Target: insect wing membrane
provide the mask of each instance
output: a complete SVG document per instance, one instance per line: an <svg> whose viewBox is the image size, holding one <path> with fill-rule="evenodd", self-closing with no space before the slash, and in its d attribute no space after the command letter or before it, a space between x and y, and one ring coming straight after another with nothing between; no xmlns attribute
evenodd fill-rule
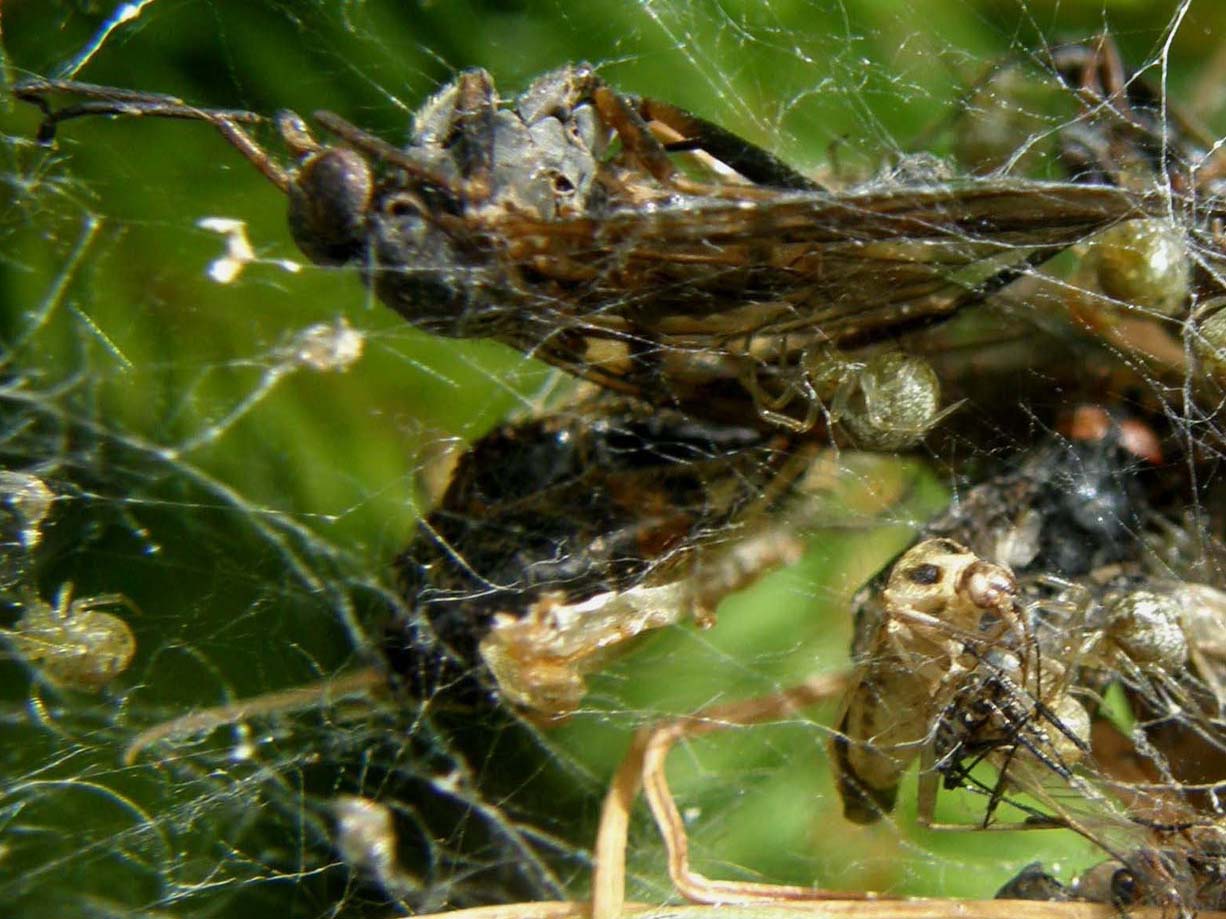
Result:
<svg viewBox="0 0 1226 919"><path fill-rule="evenodd" d="M707 197L677 196L649 207L619 207L600 214L550 221L497 212L479 232L478 256L469 267L449 266L464 302L450 313L453 330L479 330L568 370L620 391L706 413L712 400L730 417L754 412L749 393L738 383L749 370L786 379L811 352L894 340L909 330L934 324L994 292L1027 270L1110 224L1144 213L1148 201L1110 187L984 182L956 186L843 194L716 189ZM393 298L386 301L414 321L418 305Z"/></svg>

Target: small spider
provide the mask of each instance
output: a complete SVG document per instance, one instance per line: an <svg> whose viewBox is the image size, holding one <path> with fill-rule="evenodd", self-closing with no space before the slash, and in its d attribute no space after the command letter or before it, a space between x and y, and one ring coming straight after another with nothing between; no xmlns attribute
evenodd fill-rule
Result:
<svg viewBox="0 0 1226 919"><path fill-rule="evenodd" d="M54 684L65 688L90 692L100 691L128 668L136 652L136 640L127 622L113 613L103 612L103 608L122 606L135 612L137 607L127 598L118 593L72 598L73 585L67 582L61 585L53 605L36 597L23 603L24 611L12 629L0 629L0 635L7 639L18 655L37 667L41 675Z"/></svg>

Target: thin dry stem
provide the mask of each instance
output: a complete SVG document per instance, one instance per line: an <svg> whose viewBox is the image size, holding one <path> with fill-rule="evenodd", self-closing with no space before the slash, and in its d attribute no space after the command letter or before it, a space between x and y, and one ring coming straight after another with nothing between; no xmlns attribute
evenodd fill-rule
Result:
<svg viewBox="0 0 1226 919"><path fill-rule="evenodd" d="M670 877L679 893L692 902L712 904L745 904L789 900L794 901L874 899L879 895L871 892L856 893L836 892L811 887L714 880L692 870L689 865L688 842L683 821L668 786L665 770L667 755L676 741L730 728L779 720L809 706L842 695L850 679L846 673L814 677L788 690L771 695L720 706L649 729L643 754L642 783L645 795L666 847ZM593 919L609 919L604 914Z"/></svg>
<svg viewBox="0 0 1226 919"><path fill-rule="evenodd" d="M907 900L830 900L805 902L710 905L654 906L638 903L627 903L621 917L625 919L812 919L991 919L1120 919L1120 912L1112 906L1096 903L1003 900L911 899ZM585 902L543 901L484 907L420 916L416 919L590 919L589 904ZM1128 919L1170 919L1170 913L1158 907L1129 908ZM1198 919L1226 919L1226 912L1199 912Z"/></svg>
<svg viewBox="0 0 1226 919"><path fill-rule="evenodd" d="M163 740L197 734L205 734L222 726L236 724L249 718L326 707L343 697L358 694L365 695L386 684L386 675L379 669L371 667L353 673L198 711L163 722L138 734L124 751L123 763L131 766L145 749Z"/></svg>
<svg viewBox="0 0 1226 919"><path fill-rule="evenodd" d="M615 774L604 801L594 849L594 863L592 881L591 919L617 919L623 914L625 893L625 858L628 841L630 812L642 786L643 758L649 736L647 732L640 731L636 734L626 755Z"/></svg>

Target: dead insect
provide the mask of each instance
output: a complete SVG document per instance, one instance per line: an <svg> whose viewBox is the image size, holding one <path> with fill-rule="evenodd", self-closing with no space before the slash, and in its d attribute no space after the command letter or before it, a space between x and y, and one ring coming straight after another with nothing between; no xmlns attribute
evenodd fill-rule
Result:
<svg viewBox="0 0 1226 919"><path fill-rule="evenodd" d="M1045 872L1038 863L1031 865L998 892L997 898L1054 901L1080 900L1109 904L1121 910L1142 906L1157 906L1178 910L1181 916L1208 910L1222 910L1226 905L1226 869L1220 836L1207 841L1202 834L1181 841L1180 845L1139 849L1090 867L1067 886Z"/></svg>
<svg viewBox="0 0 1226 919"><path fill-rule="evenodd" d="M295 166L282 168L244 129L266 120L252 112L200 109L171 98L83 84L34 80L16 86L16 97L39 105L46 115L39 137L50 140L60 122L87 115L136 115L200 120L212 125L288 196L291 233L302 252L320 265L354 264L381 300L421 328L446 336L494 338L615 391L709 420L742 424L754 417L804 431L827 419L824 409L858 386L854 373L903 333L932 326L993 295L1029 269L1123 219L1151 216L1160 201L1118 188L984 179L901 185L897 180L831 193L729 132L666 103L617 94L584 64L542 75L510 107L500 103L488 73L469 70L438 92L417 114L408 144L400 149L325 111L315 117L339 142L320 145L292 113L278 114L276 124ZM882 439L853 430L852 439L871 447L918 441L940 415L936 410ZM53 110L49 98L72 95L83 101Z"/></svg>
<svg viewBox="0 0 1226 919"><path fill-rule="evenodd" d="M606 802L608 837L601 836L597 850L618 864L620 820L641 783L670 855L670 873L680 893L701 903L847 896L824 890L712 881L689 869L683 823L663 773L668 752L679 739L778 718L838 694L845 700L830 744L847 815L868 823L890 811L905 765L920 758L920 817L931 826L938 784L982 793L988 801L981 827L1065 827L1091 840L1120 864L1174 847L1215 877L1216 809L1196 805L1213 789L1185 783L1148 736L1163 723L1175 721L1202 738L1223 738L1213 685L1217 651L1199 620L1223 605L1217 590L1177 578L1157 540L1170 524L1150 501L1161 455L1155 434L1146 424L1089 405L1072 412L1063 429L954 502L859 598L855 673L820 677L771 696L723 705L640 732ZM1219 906L1204 890L1166 882L1154 872L1135 884L1135 902ZM1063 899L1089 896L1088 880L1071 891L1038 869L1006 890L1009 895ZM1137 730L1121 734L1106 698L1115 685L1124 690ZM621 900L599 871L595 915L612 916ZM995 809L1004 801L1022 813L1021 822L994 824ZM972 771L982 761L995 766L997 779L987 783ZM1030 794L1030 802L1013 799L1015 789Z"/></svg>
<svg viewBox="0 0 1226 919"><path fill-rule="evenodd" d="M870 823L892 810L897 785L907 764L921 753L921 814L930 820L940 777L948 787L974 786L962 763L987 758L1015 769L1031 769L1035 762L1068 780L1073 767L1089 752L1089 714L1069 692L1077 668L1068 662L1074 650L1060 645L1071 630L1086 623L1064 612L1068 600L1050 601L1048 583L1064 585L1135 555L1145 507L1139 481L1143 463L1130 449L1155 450L1134 424L1084 406L1072 419L1079 435L1072 440L1058 435L1028 451L1007 470L974 487L923 528L922 539L857 596L854 657L859 663L857 688L848 700L832 747L847 817ZM1001 586L984 595L972 573ZM987 826L1004 785L994 790L984 820ZM912 661L927 661L927 671Z"/></svg>
<svg viewBox="0 0 1226 919"><path fill-rule="evenodd" d="M1190 380L1192 395L1208 406L1219 400L1223 377L1215 354L1221 346L1220 322L1213 317L1223 289L1221 215L1217 210L1226 164L1219 141L1142 74L1128 72L1112 39L1105 35L1093 43L1062 46L1051 51L1050 68L1062 83L1076 93L1081 112L1058 130L1061 160L1073 181L1157 191L1168 199L1167 213L1111 227L1094 240L1067 306L1075 321L1176 389Z"/></svg>
<svg viewBox="0 0 1226 919"><path fill-rule="evenodd" d="M419 524L417 537L395 563L406 610L387 627L383 650L395 681L417 698L431 698L441 686L490 694L537 719L561 719L576 711L585 691L584 675L641 633L689 620L709 627L719 601L803 554L806 537L829 507L824 500L838 476L836 463L822 462L816 445L787 434L699 421L669 410L652 409L605 394L550 415L503 426L482 438L459 458L440 502Z"/></svg>
<svg viewBox="0 0 1226 919"><path fill-rule="evenodd" d="M584 691L583 673L638 633L688 619L710 623L718 601L777 565L798 558L803 547L790 527L789 500L812 452L793 452L787 436L763 434L752 427L719 426L607 399L569 411L502 427L481 439L461 457L439 505L419 523L419 535L396 563L408 613L390 624L385 645L392 670L421 698L430 697L430 687L473 679L476 663L493 676L502 699L538 716L564 717L576 709Z"/></svg>
<svg viewBox="0 0 1226 919"><path fill-rule="evenodd" d="M1216 137L1199 126L1147 72L1128 72L1112 39L1104 35L1096 41L1062 46L999 63L967 93L965 114L953 141L969 168L1001 175L1028 173L1041 159L1046 170L1091 187L1111 186L1165 199L1161 212L1112 225L1074 249L1081 259L1077 269L1048 293L1032 299L1027 308L1046 315L1046 322L1069 323L1055 338L1083 335L1111 350L1110 362L1131 367L1151 385L1161 380L1172 402L1191 396L1189 410L1212 409L1220 400L1223 377L1216 355L1222 345L1221 321L1213 318L1223 290L1221 190L1225 160ZM1046 298L1054 305L1046 312L1039 304Z"/></svg>
<svg viewBox="0 0 1226 919"><path fill-rule="evenodd" d="M639 634L688 620L710 626L718 601L804 553L803 536L820 510L831 469L816 462L813 444L796 445L791 435L699 421L604 394L557 413L500 426L460 455L439 504L419 522L417 537L395 562L404 608L387 624L381 645L383 665L308 687L193 713L145 731L128 747L128 760L162 738L206 732L243 718L298 709L390 683L417 700L446 696L455 703L488 708L494 700L544 723L572 715L585 695L585 675Z"/></svg>
<svg viewBox="0 0 1226 919"><path fill-rule="evenodd" d="M856 656L860 661L832 744L846 816L857 822L872 822L893 809L895 794L905 769L926 745L938 716L955 700L953 694L976 669L985 649L999 643L1004 648L1022 643L1025 630L1017 611L1018 585L1009 569L985 560L953 540L939 538L920 541L895 562L878 599L881 615L869 618L861 604ZM926 811L931 816L932 798L928 799ZM1008 632L1018 633L1010 642Z"/></svg>

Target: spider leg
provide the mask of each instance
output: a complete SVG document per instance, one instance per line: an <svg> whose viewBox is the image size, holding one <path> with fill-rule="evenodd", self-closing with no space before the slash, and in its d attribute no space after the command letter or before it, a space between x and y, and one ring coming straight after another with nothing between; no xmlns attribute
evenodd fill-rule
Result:
<svg viewBox="0 0 1226 919"><path fill-rule="evenodd" d="M138 615L142 615L142 612L136 603L121 593L111 593L79 598L71 603L67 608L68 612L75 615L109 607L122 607Z"/></svg>
<svg viewBox="0 0 1226 919"><path fill-rule="evenodd" d="M352 695L373 695L387 684L386 674L380 668L368 667L347 674L284 690L276 691L222 705L197 710L160 723L139 733L124 750L123 765L132 766L147 748L161 741L193 735L205 735L219 727L238 724L250 718L284 714L333 704L343 698Z"/></svg>

